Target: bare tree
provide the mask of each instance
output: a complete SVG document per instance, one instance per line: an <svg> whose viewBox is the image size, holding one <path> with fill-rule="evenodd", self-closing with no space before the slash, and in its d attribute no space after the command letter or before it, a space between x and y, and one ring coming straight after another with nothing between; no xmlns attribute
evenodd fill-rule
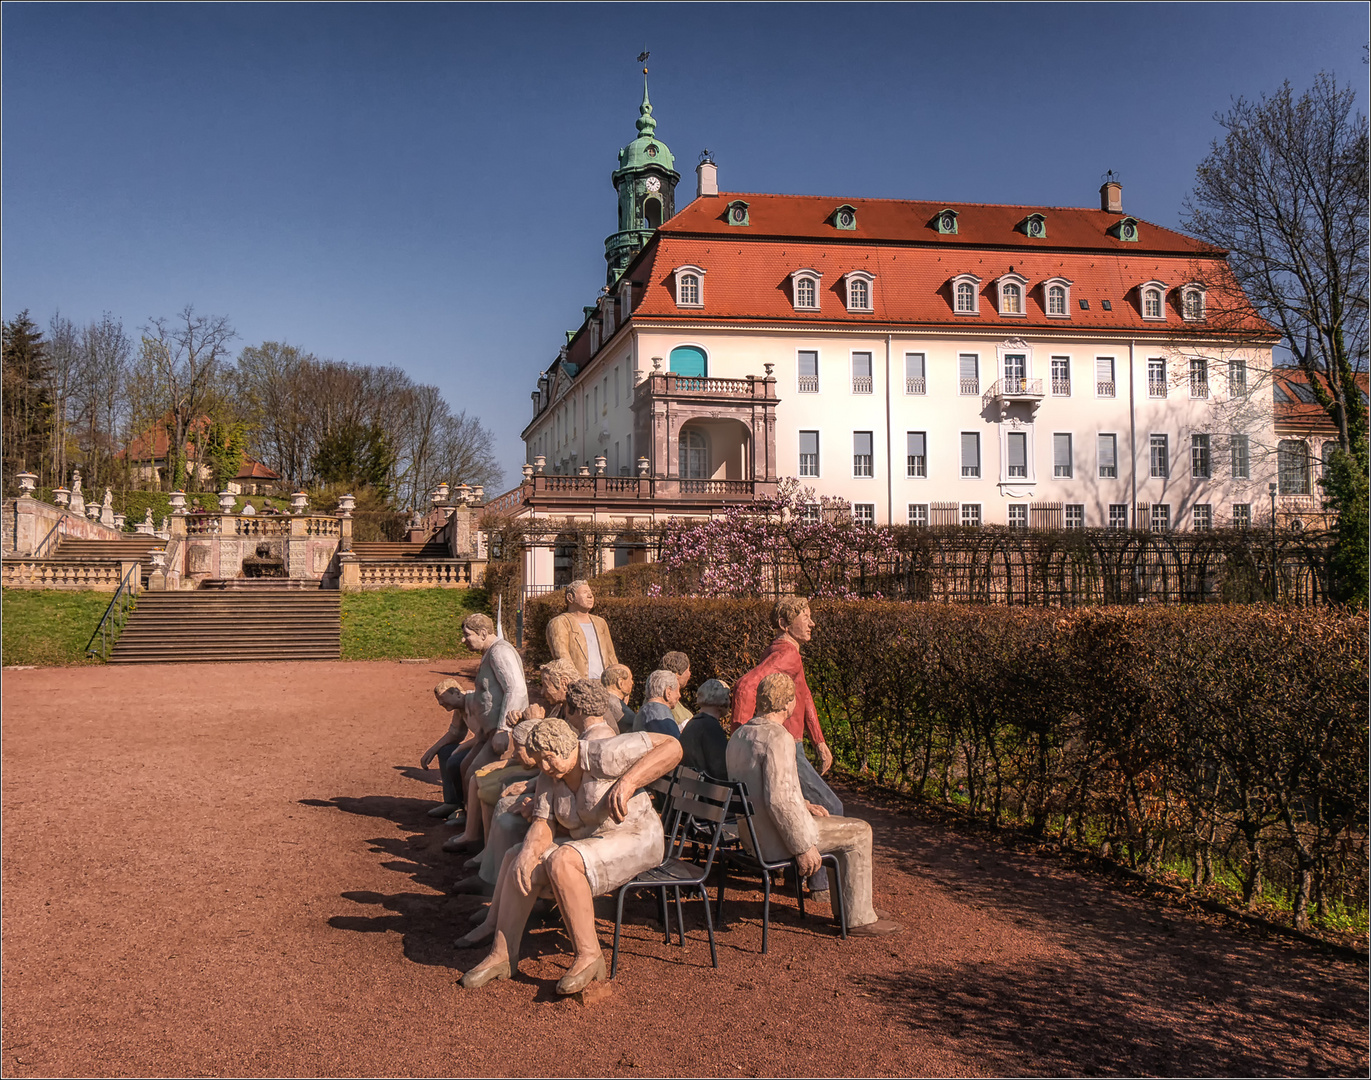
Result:
<svg viewBox="0 0 1371 1080"><path fill-rule="evenodd" d="M120 319L107 312L99 320L88 324L80 331L79 364L73 393L74 419L81 427L86 474L92 484L110 480L108 468L120 440L121 427L128 415L130 404L129 369L132 345Z"/></svg>
<svg viewBox="0 0 1371 1080"><path fill-rule="evenodd" d="M81 348L80 333L73 322L55 311L49 323L48 342L50 365L47 374L53 408L50 463L54 485L65 483L68 443L68 429L73 407L72 399L81 368Z"/></svg>
<svg viewBox="0 0 1371 1080"><path fill-rule="evenodd" d="M1296 98L1288 81L1274 95L1251 102L1240 98L1216 119L1226 132L1198 168L1196 186L1185 202L1185 228L1228 253L1232 272L1260 314L1280 331L1294 358L1307 375L1310 388L1337 428L1341 448L1366 467L1367 412L1354 376L1367 366L1368 209L1367 118L1355 110L1355 92L1350 86L1339 90L1333 75L1321 73L1310 90Z"/></svg>

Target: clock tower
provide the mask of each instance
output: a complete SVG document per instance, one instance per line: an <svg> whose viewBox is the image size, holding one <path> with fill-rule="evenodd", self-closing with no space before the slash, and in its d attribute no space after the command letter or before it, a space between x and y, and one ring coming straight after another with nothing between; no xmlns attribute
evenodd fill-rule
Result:
<svg viewBox="0 0 1371 1080"><path fill-rule="evenodd" d="M612 287L633 257L644 245L658 226L674 215L674 192L680 175L674 170L674 158L667 146L655 137L656 122L648 94L647 71L645 67L643 97L636 126L639 136L618 152L619 166L610 177L618 194L618 230L606 239L607 283Z"/></svg>

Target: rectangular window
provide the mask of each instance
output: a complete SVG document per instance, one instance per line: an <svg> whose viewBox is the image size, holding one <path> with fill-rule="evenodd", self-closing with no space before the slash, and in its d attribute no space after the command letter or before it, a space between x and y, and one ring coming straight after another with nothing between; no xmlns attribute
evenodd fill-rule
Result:
<svg viewBox="0 0 1371 1080"><path fill-rule="evenodd" d="M1023 432L1009 432L1006 438L1007 464L1007 475L1010 479L1027 477L1027 434Z"/></svg>
<svg viewBox="0 0 1371 1080"><path fill-rule="evenodd" d="M981 504L973 504L965 503L961 505L961 525L969 527L979 527L981 524Z"/></svg>
<svg viewBox="0 0 1371 1080"><path fill-rule="evenodd" d="M1026 354L1005 354L1003 359L1004 373L1004 392L1009 393L1023 393L1026 388L1027 367L1026 362Z"/></svg>
<svg viewBox="0 0 1371 1080"><path fill-rule="evenodd" d="M1207 479L1211 476L1210 443L1210 436L1206 434L1191 434L1191 458L1192 478Z"/></svg>
<svg viewBox="0 0 1371 1080"><path fill-rule="evenodd" d="M1013 504L1008 507L1008 526L1012 529L1027 529L1028 525L1028 506L1020 504Z"/></svg>
<svg viewBox="0 0 1371 1080"><path fill-rule="evenodd" d="M852 390L854 394L871 394L873 385L872 368L872 354L868 352L853 352L852 357Z"/></svg>
<svg viewBox="0 0 1371 1080"><path fill-rule="evenodd" d="M1052 392L1054 396L1070 397L1071 393L1070 362L1069 357L1061 356L1053 356L1051 362Z"/></svg>
<svg viewBox="0 0 1371 1080"><path fill-rule="evenodd" d="M1249 436L1235 434L1230 437L1231 469L1233 479L1248 479L1250 471Z"/></svg>
<svg viewBox="0 0 1371 1080"><path fill-rule="evenodd" d="M927 527L929 523L929 508L928 504L919 504L908 504L908 525L915 527Z"/></svg>
<svg viewBox="0 0 1371 1080"><path fill-rule="evenodd" d="M854 432L853 443L853 477L873 477L873 432Z"/></svg>
<svg viewBox="0 0 1371 1080"><path fill-rule="evenodd" d="M1193 530L1198 531L1206 531L1212 529L1212 514L1210 504L1196 504L1193 508Z"/></svg>
<svg viewBox="0 0 1371 1080"><path fill-rule="evenodd" d="M818 524L821 519L821 509L819 504L815 503L808 503L801 506L800 516L802 521L807 524Z"/></svg>
<svg viewBox="0 0 1371 1080"><path fill-rule="evenodd" d="M1065 504L1064 515L1065 529L1080 529L1084 527L1084 516L1085 508L1083 504Z"/></svg>
<svg viewBox="0 0 1371 1080"><path fill-rule="evenodd" d="M1207 360L1203 358L1192 358L1189 365L1190 369L1190 397L1196 399L1205 399L1209 398Z"/></svg>
<svg viewBox="0 0 1371 1080"><path fill-rule="evenodd" d="M1247 396L1247 366L1245 361L1234 359L1229 361L1228 370L1229 390L1230 396Z"/></svg>
<svg viewBox="0 0 1371 1080"><path fill-rule="evenodd" d="M617 407L621 404L620 391L620 370L617 365L614 370L615 406Z"/></svg>
<svg viewBox="0 0 1371 1080"><path fill-rule="evenodd" d="M906 394L921 395L926 394L926 366L924 353L905 353Z"/></svg>
<svg viewBox="0 0 1371 1080"><path fill-rule="evenodd" d="M1097 442L1098 472L1099 478L1117 478L1117 434L1099 434Z"/></svg>
<svg viewBox="0 0 1371 1080"><path fill-rule="evenodd" d="M1150 528L1152 532L1165 532L1170 530L1170 504L1152 504L1150 515Z"/></svg>
<svg viewBox="0 0 1371 1080"><path fill-rule="evenodd" d="M1251 505L1248 503L1235 503L1232 507L1232 521L1233 527L1242 529L1249 528L1251 524Z"/></svg>
<svg viewBox="0 0 1371 1080"><path fill-rule="evenodd" d="M858 524L875 525L875 505L868 503L857 503L853 505L853 513L854 519Z"/></svg>
<svg viewBox="0 0 1371 1080"><path fill-rule="evenodd" d="M978 354L959 354L959 371L960 393L964 395L979 395Z"/></svg>
<svg viewBox="0 0 1371 1080"><path fill-rule="evenodd" d="M979 478L981 474L980 465L980 437L978 432L962 432L961 437L961 477L966 478Z"/></svg>
<svg viewBox="0 0 1371 1080"><path fill-rule="evenodd" d="M1110 504L1108 508L1108 528L1113 529L1128 529L1128 508L1126 504Z"/></svg>
<svg viewBox="0 0 1371 1080"><path fill-rule="evenodd" d="M625 440L625 456L627 460L627 467L631 475L636 475L637 465L633 453L633 444L632 435L628 434Z"/></svg>
<svg viewBox="0 0 1371 1080"><path fill-rule="evenodd" d="M914 478L923 478L927 476L926 453L926 432L907 432L907 477Z"/></svg>
<svg viewBox="0 0 1371 1080"><path fill-rule="evenodd" d="M1307 443L1302 440L1281 440L1278 445L1278 469L1279 491L1280 495L1309 495L1311 491L1310 464L1310 451Z"/></svg>
<svg viewBox="0 0 1371 1080"><path fill-rule="evenodd" d="M620 441L615 441L613 448L613 455L611 467L611 474L616 476L621 475L620 450Z"/></svg>
<svg viewBox="0 0 1371 1080"><path fill-rule="evenodd" d="M1164 359L1153 358L1147 361L1148 383L1148 390L1150 398L1159 398L1163 399L1167 397L1167 380L1166 363Z"/></svg>
<svg viewBox="0 0 1371 1080"><path fill-rule="evenodd" d="M1150 478L1169 478L1169 436L1162 434L1151 434L1150 439Z"/></svg>
<svg viewBox="0 0 1371 1080"><path fill-rule="evenodd" d="M818 367L818 351L799 351L797 364L798 368L798 391L804 393L817 393L819 388Z"/></svg>
<svg viewBox="0 0 1371 1080"><path fill-rule="evenodd" d="M1068 433L1053 433L1054 477L1059 478L1072 478L1073 472L1072 435Z"/></svg>
<svg viewBox="0 0 1371 1080"><path fill-rule="evenodd" d="M815 430L805 431L801 430L799 434L799 476L804 477L816 477L820 476L819 467L819 432Z"/></svg>
<svg viewBox="0 0 1371 1080"><path fill-rule="evenodd" d="M1097 397L1114 397L1116 393L1115 382L1115 357L1096 357L1096 373Z"/></svg>

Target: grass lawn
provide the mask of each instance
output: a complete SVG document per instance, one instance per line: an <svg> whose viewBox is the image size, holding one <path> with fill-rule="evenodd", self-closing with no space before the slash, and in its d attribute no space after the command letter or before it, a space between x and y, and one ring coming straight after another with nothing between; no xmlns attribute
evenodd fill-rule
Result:
<svg viewBox="0 0 1371 1080"><path fill-rule="evenodd" d="M470 654L461 641L460 623L468 613L486 610L486 593L482 590L430 589L405 590L388 589L346 594L342 597L342 659L361 660L464 657Z"/></svg>
<svg viewBox="0 0 1371 1080"><path fill-rule="evenodd" d="M89 638L112 598L111 592L4 589L0 597L0 656L6 666L22 665L57 666L100 662L85 657L84 651Z"/></svg>

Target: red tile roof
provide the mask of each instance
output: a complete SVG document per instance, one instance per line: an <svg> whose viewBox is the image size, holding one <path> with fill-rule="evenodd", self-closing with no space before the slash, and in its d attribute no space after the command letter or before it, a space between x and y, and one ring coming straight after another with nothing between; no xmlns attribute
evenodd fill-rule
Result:
<svg viewBox="0 0 1371 1080"><path fill-rule="evenodd" d="M280 480L281 476L261 462L245 458L242 466L237 474L233 479L237 481L266 480Z"/></svg>
<svg viewBox="0 0 1371 1080"><path fill-rule="evenodd" d="M1277 367L1273 373L1274 416L1276 425L1283 433L1295 433L1309 435L1337 435L1337 429L1326 410L1313 398L1308 375L1300 367ZM1356 379L1365 403L1371 379L1367 373L1356 373ZM1289 400L1281 401L1281 393Z"/></svg>

